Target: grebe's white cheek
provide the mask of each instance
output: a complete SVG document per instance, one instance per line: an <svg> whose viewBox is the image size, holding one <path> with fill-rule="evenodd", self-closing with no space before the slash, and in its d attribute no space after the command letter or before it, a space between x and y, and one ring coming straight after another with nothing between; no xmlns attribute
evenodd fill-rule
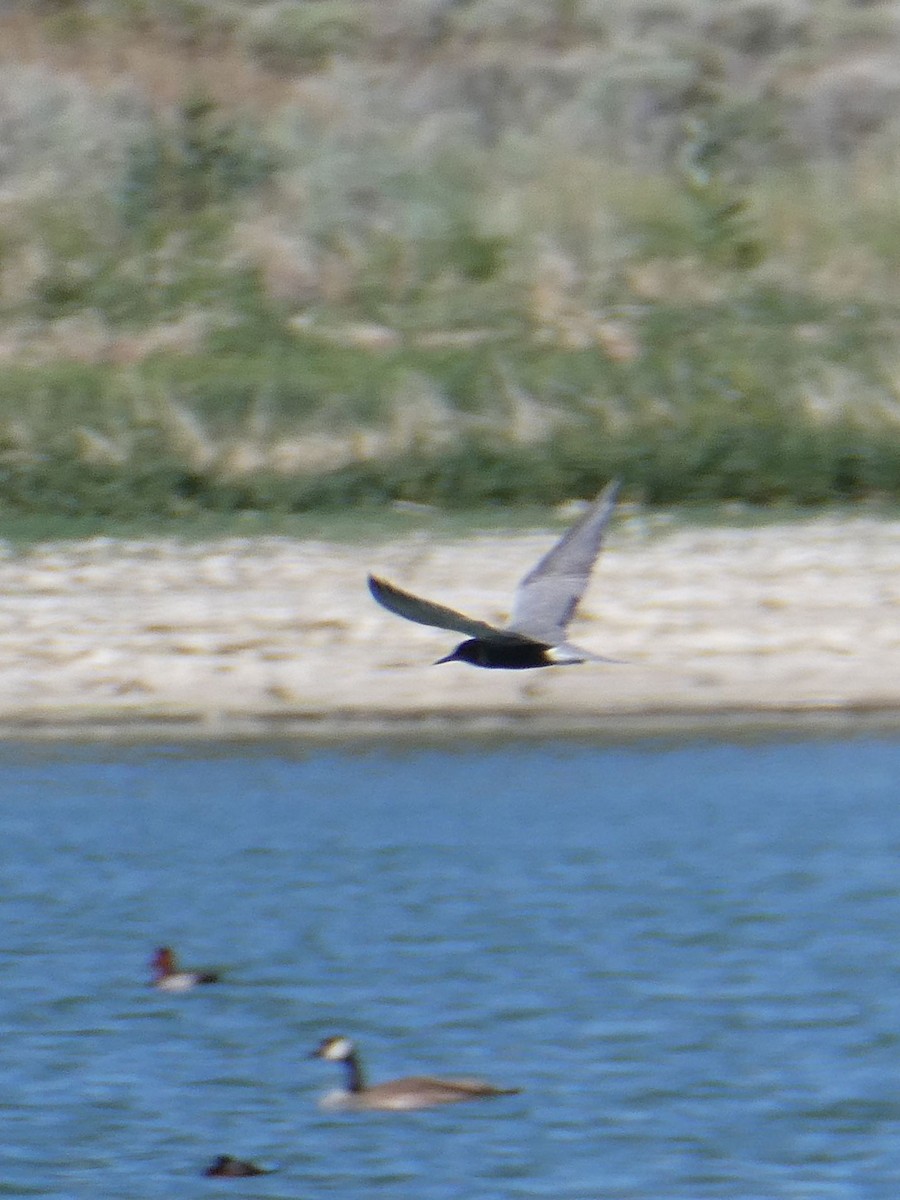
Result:
<svg viewBox="0 0 900 1200"><path fill-rule="evenodd" d="M323 1054L323 1058L334 1061L342 1061L348 1058L353 1052L354 1047L350 1039L343 1037L337 1037L330 1042Z"/></svg>

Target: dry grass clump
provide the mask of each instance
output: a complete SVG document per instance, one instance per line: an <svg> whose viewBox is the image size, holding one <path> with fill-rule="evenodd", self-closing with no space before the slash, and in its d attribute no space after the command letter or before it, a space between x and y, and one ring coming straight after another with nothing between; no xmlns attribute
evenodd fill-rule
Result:
<svg viewBox="0 0 900 1200"><path fill-rule="evenodd" d="M72 451L75 461L87 467L124 468L148 452L147 435L152 434L155 455L178 464L179 470L208 479L208 483L250 481L261 475L289 477L338 471L345 467L418 455L431 458L462 449L474 436L506 447L546 446L569 415L540 404L514 387L505 387L505 406L495 416L463 414L452 406L429 377L408 371L399 378L392 394L386 397L385 422L376 428L339 420L328 429L312 426L301 432L259 422L252 413L238 426L217 431L213 421L205 419L186 402L159 390L136 389L118 429L79 425L72 432ZM42 431L21 422L8 422L3 441L21 457L32 454L43 439Z"/></svg>

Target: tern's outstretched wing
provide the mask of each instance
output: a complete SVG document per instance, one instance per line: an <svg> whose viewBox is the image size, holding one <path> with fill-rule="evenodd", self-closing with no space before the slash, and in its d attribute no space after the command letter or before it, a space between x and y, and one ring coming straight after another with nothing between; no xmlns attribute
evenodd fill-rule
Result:
<svg viewBox="0 0 900 1200"><path fill-rule="evenodd" d="M521 642L530 640L527 636L514 631L501 629L469 617L450 608L416 596L374 576L369 576L368 584L373 597L386 609L413 622L456 632L469 637L498 642Z"/></svg>
<svg viewBox="0 0 900 1200"><path fill-rule="evenodd" d="M593 565L599 552L603 535L614 509L620 485L617 480L610 483L596 501L524 578L517 589L510 629L532 639L554 645L564 641L566 628L587 585Z"/></svg>

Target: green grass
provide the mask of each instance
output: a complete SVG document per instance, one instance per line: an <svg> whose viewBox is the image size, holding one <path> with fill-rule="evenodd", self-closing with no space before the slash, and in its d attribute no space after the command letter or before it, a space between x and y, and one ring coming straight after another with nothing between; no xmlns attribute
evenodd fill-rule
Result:
<svg viewBox="0 0 900 1200"><path fill-rule="evenodd" d="M309 335L289 338L261 301L250 321L216 333L206 354L158 354L135 366L69 362L0 368L0 503L21 511L121 517L149 511L161 518L204 512L267 511L278 514L407 500L452 508L552 502L592 494L613 474L623 474L637 496L651 504L735 499L812 504L898 494L900 447L877 367L893 352L879 312L825 305L765 287L704 307L647 303L631 320L642 351L633 360L614 362L601 347L570 349L536 344L523 334L469 349L398 344L387 349L336 345Z"/></svg>
<svg viewBox="0 0 900 1200"><path fill-rule="evenodd" d="M70 3L18 13L32 39L46 37L48 65L8 64L0 85L0 115L12 113L0 250L0 508L23 519L79 523L291 521L309 513L385 509L397 500L462 511L544 504L592 494L614 473L646 504L817 505L900 497L900 238L900 139L880 52L899 43L893 2L866 14L849 2L799 8L744 2L625 0L614 14L597 0L548 4L479 0L462 8L357 0L256 5L134 0L128 5ZM111 78L99 86L97 47L109 46ZM111 65L128 60L137 78L132 83ZM63 44L71 74L50 60Z"/></svg>
<svg viewBox="0 0 900 1200"><path fill-rule="evenodd" d="M510 508L498 505L448 511L433 507L380 506L298 513L279 513L259 511L225 512L196 512L176 517L157 517L150 513L130 518L116 516L71 516L59 513L32 514L0 507L0 542L14 552L27 550L33 544L107 538L126 540L172 540L189 545L229 538L287 538L368 546L418 535L440 540L459 539L482 533L489 534L561 531L573 520L570 511L524 504ZM801 506L789 503L769 505L695 503L669 508L627 508L627 495L617 520L639 515L641 537L661 537L681 528L753 528L818 520L827 517L845 521L861 517L895 521L900 519L900 506L895 502L862 503L853 505ZM361 559L360 572L366 571L366 563Z"/></svg>

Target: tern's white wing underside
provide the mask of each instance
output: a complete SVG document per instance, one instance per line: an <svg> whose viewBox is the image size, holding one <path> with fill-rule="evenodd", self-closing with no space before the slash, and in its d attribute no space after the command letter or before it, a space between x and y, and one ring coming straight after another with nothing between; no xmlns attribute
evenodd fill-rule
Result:
<svg viewBox="0 0 900 1200"><path fill-rule="evenodd" d="M620 482L612 481L594 503L522 580L517 590L510 629L532 639L554 645L564 641L566 628L586 587L607 526L614 509Z"/></svg>

